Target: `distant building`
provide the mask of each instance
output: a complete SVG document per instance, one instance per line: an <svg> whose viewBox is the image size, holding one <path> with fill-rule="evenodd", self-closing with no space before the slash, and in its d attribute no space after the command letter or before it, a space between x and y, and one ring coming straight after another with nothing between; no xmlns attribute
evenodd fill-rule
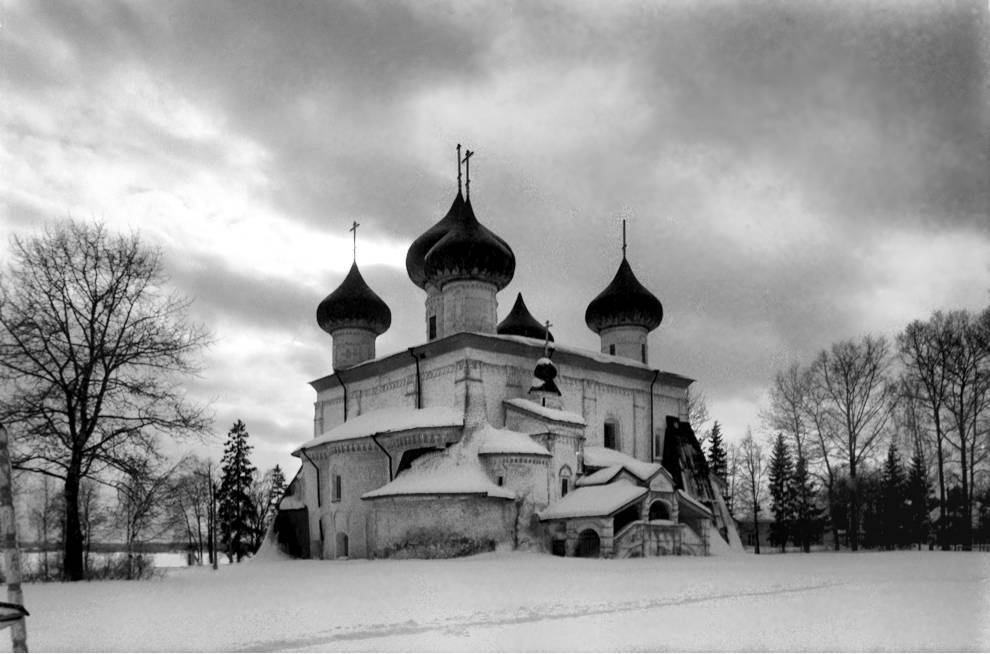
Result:
<svg viewBox="0 0 990 654"><path fill-rule="evenodd" d="M410 280L425 292L424 343L376 359L375 339L391 325L390 309L366 284L355 263L341 285L319 304L316 321L332 336L334 372L311 383L316 392L313 438L293 451L303 464L281 503L274 536L286 552L312 558L447 557L500 548L532 549L568 556L618 557L705 553L730 547L719 531L740 548L733 523L719 494L713 492L705 459L686 416L689 378L650 367L647 334L662 323L662 303L636 279L624 252L613 280L587 305L586 325L601 336L600 353L559 345L527 308L521 294L501 323L497 319L497 293L513 279L516 258L508 244L478 221L469 198L459 190L448 213L410 245L405 263Z"/></svg>

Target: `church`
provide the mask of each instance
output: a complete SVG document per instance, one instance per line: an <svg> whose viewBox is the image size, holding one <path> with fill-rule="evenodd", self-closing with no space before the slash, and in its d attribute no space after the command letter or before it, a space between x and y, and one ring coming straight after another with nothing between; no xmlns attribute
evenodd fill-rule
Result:
<svg viewBox="0 0 990 654"><path fill-rule="evenodd" d="M410 282L424 292L424 341L394 354L376 357L376 339L392 324L390 307L366 284L355 261L342 283L317 306L316 323L331 336L333 372L310 383L316 393L313 437L292 451L302 465L280 503L271 537L285 553L302 558L443 558L501 549L523 549L567 556L616 558L667 555L701 555L741 548L734 524L688 420L688 392L692 379L651 367L647 335L660 326L664 313L660 300L637 280L624 245L615 275L587 305L584 322L600 337L600 352L555 343L549 324L533 317L521 294L499 322L497 294L513 280L516 259L511 246L477 218L470 199L470 167L462 187L461 164L470 165L470 150L462 160L459 145L457 192L449 211L410 244L405 263Z"/></svg>

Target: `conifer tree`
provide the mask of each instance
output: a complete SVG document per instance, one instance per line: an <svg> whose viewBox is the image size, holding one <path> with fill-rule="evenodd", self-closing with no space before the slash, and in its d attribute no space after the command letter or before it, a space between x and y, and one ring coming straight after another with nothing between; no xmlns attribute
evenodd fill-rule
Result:
<svg viewBox="0 0 990 654"><path fill-rule="evenodd" d="M221 463L221 482L218 495L220 529L227 545L228 558L232 560L235 556L239 562L247 552L252 529L252 514L254 506L250 495L256 469L250 462L249 458L252 448L247 442L249 434L244 423L238 419L229 431L224 453Z"/></svg>
<svg viewBox="0 0 990 654"><path fill-rule="evenodd" d="M771 527L771 537L780 547L780 552L785 552L793 510L792 489L794 470L789 448L781 432L777 434L771 454L768 473L769 481L769 490L771 498L771 509L774 515L774 522Z"/></svg>
<svg viewBox="0 0 990 654"><path fill-rule="evenodd" d="M817 532L821 515L821 511L814 500L818 490L809 472L806 457L798 456L791 481L791 495L793 502L793 516L792 533L796 544L800 544L804 552L810 552L810 546L813 535Z"/></svg>
<svg viewBox="0 0 990 654"><path fill-rule="evenodd" d="M727 455L719 423L715 421L710 433L710 440L708 450L708 457L709 469L716 477L722 490L724 500L727 495L728 462Z"/></svg>
<svg viewBox="0 0 990 654"><path fill-rule="evenodd" d="M892 441L889 447L881 478L880 497L880 532L881 544L888 548L896 548L904 542L905 505L905 482L903 469L896 446Z"/></svg>
<svg viewBox="0 0 990 654"><path fill-rule="evenodd" d="M909 468L905 491L907 507L906 512L906 541L910 543L918 542L920 548L929 538L931 527L929 512L934 503L931 486L923 456L917 444Z"/></svg>

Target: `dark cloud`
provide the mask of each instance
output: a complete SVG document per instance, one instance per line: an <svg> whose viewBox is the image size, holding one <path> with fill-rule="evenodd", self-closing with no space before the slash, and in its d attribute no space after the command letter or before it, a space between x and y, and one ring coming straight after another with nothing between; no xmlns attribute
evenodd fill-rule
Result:
<svg viewBox="0 0 990 654"><path fill-rule="evenodd" d="M512 245L518 261L515 281L500 294L502 316L519 290L536 317L553 321L558 340L596 350L599 339L582 322L585 306L610 280L619 261L619 219L630 219L630 258L637 275L665 303L666 321L651 337L656 366L697 378L714 401L746 403L776 368L834 341L874 329L859 297L893 284L884 245L907 233L919 245L927 237L968 234L975 243L990 241L990 124L986 83L990 33L985 5L959 2L756 2L429 4L280 2L44 3L12 8L5 20L5 82L13 100L2 133L12 152L0 161L17 173L4 189L5 221L14 230L54 205L86 214L85 193L71 198L74 179L101 168L126 181L127 195L176 198L172 221L220 221L211 213L256 208L319 234L338 234L357 217L366 243L408 243L445 213L454 193L453 145L460 141L479 152L472 164L474 205L481 220ZM249 212L213 250L168 251L175 284L196 297L197 316L220 329L222 338L269 338L270 351L244 362L225 350L210 374L190 387L228 403L264 403L273 375L289 375L300 385L329 371L330 342L313 321L316 304L344 277L324 272L340 262L316 261L310 277L295 279L226 255L255 219ZM423 339L423 297L398 266L361 266L366 279L393 309L393 327L377 341L379 354L398 351ZM310 408L286 394L255 420L267 446L296 439ZM194 180L211 175L221 183L202 187L219 196L227 185L246 196L240 205L197 203ZM187 105L206 116L216 133L203 138L188 135L175 108ZM903 255L928 265L921 244ZM237 146L253 153L244 162L230 151Z"/></svg>

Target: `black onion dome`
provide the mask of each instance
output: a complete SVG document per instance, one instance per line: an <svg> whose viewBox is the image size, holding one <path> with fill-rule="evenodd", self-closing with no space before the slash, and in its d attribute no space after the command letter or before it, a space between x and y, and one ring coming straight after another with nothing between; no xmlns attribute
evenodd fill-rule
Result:
<svg viewBox="0 0 990 654"><path fill-rule="evenodd" d="M503 335L518 335L537 339L553 341L552 331L548 334L548 330L533 317L524 303L521 293L519 293L511 310L504 320L497 325L496 333Z"/></svg>
<svg viewBox="0 0 990 654"><path fill-rule="evenodd" d="M610 284L588 305L585 316L586 325L592 330L598 332L610 327L623 326L640 326L651 331L660 325L663 317L663 310L660 301L637 280L627 260L624 257Z"/></svg>
<svg viewBox="0 0 990 654"><path fill-rule="evenodd" d="M471 204L467 199L448 232L430 249L425 258L426 281L439 285L456 280L477 280L492 283L501 291L512 279L515 267L515 257L507 243L482 225L475 216Z"/></svg>
<svg viewBox="0 0 990 654"><path fill-rule="evenodd" d="M341 328L358 328L370 330L377 335L384 333L391 325L391 313L389 307L365 282L355 262L340 286L320 302L317 309L317 321L320 327L328 333Z"/></svg>
<svg viewBox="0 0 990 654"><path fill-rule="evenodd" d="M459 190L457 195L446 215L435 224L413 241L407 252L406 261L407 274L414 283L421 288L425 288L426 276L424 268L426 255L433 246L450 230L464 206L464 198Z"/></svg>

